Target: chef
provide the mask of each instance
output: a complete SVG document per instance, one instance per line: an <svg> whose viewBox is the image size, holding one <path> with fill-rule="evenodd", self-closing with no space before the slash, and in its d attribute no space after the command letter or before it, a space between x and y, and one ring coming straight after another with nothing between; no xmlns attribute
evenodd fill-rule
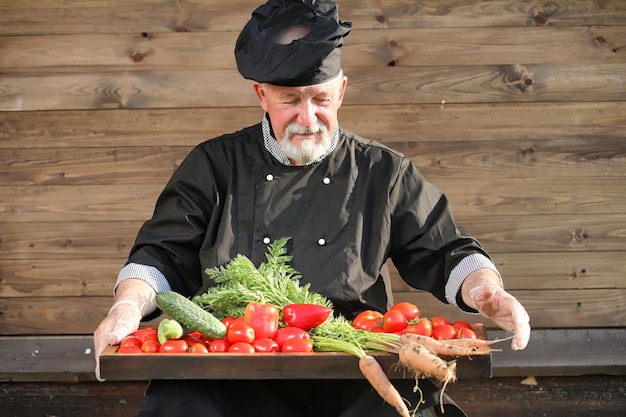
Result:
<svg viewBox="0 0 626 417"><path fill-rule="evenodd" d="M241 253L258 265L265 260L268 244L282 237L290 237L288 251L293 258L290 265L302 275L302 282L332 301L335 312L350 319L363 310L385 311L390 303L388 283L384 278L385 263L391 259L404 280L414 288L428 291L443 302L452 304L469 313L482 313L513 334L512 349L524 349L530 334L528 315L519 302L503 288L501 276L481 244L455 222L446 196L425 179L410 159L398 152L339 127L338 114L348 82L341 65L341 47L352 26L339 18L337 4L328 0L270 0L256 9L236 40L235 55L240 75L250 80L264 114L258 124L200 143L189 153L164 188L157 201L153 215L141 228L126 263L116 281L114 304L93 335L97 355L136 329L142 321L159 315L154 297L158 291L173 290L190 297L204 292L212 283L203 270L224 264ZM188 380L150 382L141 410L140 416L272 416L394 417L398 413L383 401L365 380ZM419 381L426 400L420 407L423 416L439 415L438 389L426 380ZM403 396L415 406L419 397L413 392L414 380L393 381ZM445 415L451 417L466 415L445 395Z"/></svg>

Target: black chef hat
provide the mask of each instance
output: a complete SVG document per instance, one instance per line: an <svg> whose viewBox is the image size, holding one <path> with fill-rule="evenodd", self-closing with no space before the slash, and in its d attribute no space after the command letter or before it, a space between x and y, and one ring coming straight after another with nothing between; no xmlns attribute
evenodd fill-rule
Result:
<svg viewBox="0 0 626 417"><path fill-rule="evenodd" d="M338 20L338 6L331 0L270 0L253 12L251 20L246 24L238 38L235 48L235 56L239 72L245 78L260 82L283 86L305 86L325 82L337 76L341 69L341 59L340 48L343 44L343 39L352 30L352 23ZM286 44L279 43L275 38L283 31L295 26L306 27L307 34Z"/></svg>

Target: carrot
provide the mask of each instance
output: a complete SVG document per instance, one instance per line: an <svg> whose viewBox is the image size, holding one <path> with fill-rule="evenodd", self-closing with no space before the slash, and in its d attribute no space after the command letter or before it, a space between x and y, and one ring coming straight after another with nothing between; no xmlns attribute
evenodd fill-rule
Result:
<svg viewBox="0 0 626 417"><path fill-rule="evenodd" d="M410 417L410 415L406 404L400 394L390 381L382 368L376 359L372 356L367 354L359 358L359 367L362 373L372 386L385 401L386 402L394 407L401 416L406 417Z"/></svg>
<svg viewBox="0 0 626 417"><path fill-rule="evenodd" d="M455 367L456 369L456 362L452 361L449 363L442 359L422 345L415 343L406 343L401 346L399 352L399 359L401 364L407 367L419 376L430 377L434 377L443 382L452 381L456 380Z"/></svg>
<svg viewBox="0 0 626 417"><path fill-rule="evenodd" d="M443 382L443 385L440 391L440 404L442 413L444 412L443 401L443 397L445 389L448 383L456 380L456 361L447 362L440 358L425 347L416 343L407 343L402 345L399 351L399 358L401 363L416 373L416 377L434 377Z"/></svg>
<svg viewBox="0 0 626 417"><path fill-rule="evenodd" d="M446 340L445 342L449 344L454 345L460 346L466 348L473 348L479 350L479 351L492 349L490 347L494 344L512 339L513 335L509 337L500 339L489 340L481 339L471 339L467 338Z"/></svg>
<svg viewBox="0 0 626 417"><path fill-rule="evenodd" d="M417 334L402 334L399 340L400 344L407 344L416 343L421 345L437 355L450 356L465 356L490 354L491 348L481 349L471 346L464 346L460 344L451 343L447 340L437 340L433 338ZM454 339L457 340L478 340L476 339Z"/></svg>

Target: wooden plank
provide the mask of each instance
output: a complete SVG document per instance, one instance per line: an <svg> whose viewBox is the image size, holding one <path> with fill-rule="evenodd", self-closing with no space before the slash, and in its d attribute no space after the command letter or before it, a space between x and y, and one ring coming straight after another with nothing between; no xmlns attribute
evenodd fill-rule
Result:
<svg viewBox="0 0 626 417"><path fill-rule="evenodd" d="M137 233L143 221L134 222L52 223L37 223L29 224L21 223L21 228L11 223L0 223L0 247L3 252L3 259L18 259L27 260L53 258L63 259L90 258L112 258L119 259L127 256Z"/></svg>
<svg viewBox="0 0 626 417"><path fill-rule="evenodd" d="M95 329L106 315L113 302L113 294L106 297L64 297L4 298L0 299L0 335L69 335L92 334Z"/></svg>
<svg viewBox="0 0 626 417"><path fill-rule="evenodd" d="M38 336L0 337L0 357L2 361L2 367L0 374L0 381L41 381L74 382L95 380L95 365L93 341L91 336L78 335L80 336Z"/></svg>
<svg viewBox="0 0 626 417"><path fill-rule="evenodd" d="M496 179L477 182L474 178L460 179L437 178L437 186L446 193L452 204L455 214L460 217L486 215L491 217L534 214L575 214L581 217L597 214L620 214L626 205L626 181L622 178L581 178L575 183L566 178L560 179ZM128 166L121 169L116 166L116 179L110 179L111 185L81 185L79 180L75 186L70 178L67 185L25 186L0 186L0 221L28 222L69 221L84 222L145 220L151 217L156 200L167 180L158 168L154 173L153 182L140 183L143 179L150 181L150 172L136 172L143 169L143 163L138 162L137 167ZM86 171L82 178L95 178L94 169L101 170L99 166L86 163L84 170L92 169L90 176ZM12 168L10 178L11 183L16 183L16 174ZM128 184L122 183L125 172L127 179L131 179ZM102 182L107 181L103 171Z"/></svg>
<svg viewBox="0 0 626 417"><path fill-rule="evenodd" d="M626 406L626 399L623 388L626 383L626 377L620 376L591 375L574 377L538 377L536 385L526 385L521 377L461 380L447 386L446 393L459 404L468 416L492 417L511 416L530 416L543 415L553 417L579 417L622 416Z"/></svg>
<svg viewBox="0 0 626 417"><path fill-rule="evenodd" d="M626 288L626 258L622 250L612 252L581 252L569 253L565 252L527 253L510 252L494 255L494 262L502 275L507 290L559 290L598 289L603 288L607 289ZM401 278L392 263L388 263L393 291L397 293L413 291Z"/></svg>
<svg viewBox="0 0 626 417"><path fill-rule="evenodd" d="M0 156L3 160L0 166L3 175L12 185L30 186L79 185L83 184L100 185L126 184L130 186L148 183L160 184L162 188L191 149L187 147L138 147L107 148L103 147L31 149L0 150Z"/></svg>
<svg viewBox="0 0 626 417"><path fill-rule="evenodd" d="M568 213L574 203L584 212L590 204L592 211L600 202L608 204L603 211L610 212L614 210L610 202L619 204L626 164L626 142L621 138L612 138L529 141L521 139L511 140L469 141L381 142L410 158L427 178L450 196L460 196L452 201L459 206L475 206L489 211L491 205L508 205L507 210ZM59 191L52 186L127 185L164 185L193 147L140 146L106 147L71 148L61 147L0 149L0 173L5 184L17 187L43 186L40 192L47 189ZM23 190L25 199L34 191ZM552 181L546 186L543 182Z"/></svg>
<svg viewBox="0 0 626 417"><path fill-rule="evenodd" d="M626 92L626 73L622 64L584 64L578 65L517 64L513 65L439 66L411 67L347 67L346 72L352 81L344 100L347 105L368 102L372 104L467 103L600 101L622 100ZM0 92L0 110L12 111L35 110L69 110L92 109L237 106L254 106L258 100L250 87L250 82L244 79L234 70L213 70L208 78L205 71L143 71L81 72L77 73L36 71L24 74L11 73L3 77Z"/></svg>
<svg viewBox="0 0 626 417"><path fill-rule="evenodd" d="M25 297L0 298L0 335L52 334L90 334L105 316L112 303L112 296L94 297ZM517 297L529 312L532 328L621 327L626 320L626 295L623 289L583 289L578 290L511 290L511 294ZM416 303L426 318L441 315L452 320L465 320L484 324L489 330L495 327L490 321L479 316L468 315L454 306L444 304L428 293L411 291L394 293L394 302L407 301Z"/></svg>
<svg viewBox="0 0 626 417"><path fill-rule="evenodd" d="M520 384L520 377L509 377L470 379L461 379L447 386L446 391L469 416L491 417L536 415L538 411L551 417L581 417L620 416L626 407L626 397L623 390L626 380L624 376L587 375L574 377L537 377L537 385ZM54 382L0 382L0 402L6 415L14 417L50 416L81 417L88 415L100 416L135 417L140 407L147 384L143 381L133 382L105 382L60 383Z"/></svg>
<svg viewBox="0 0 626 417"><path fill-rule="evenodd" d="M0 259L0 297L67 297L112 296L116 277L126 261L126 257L120 254L119 259L113 258L93 258L69 260L45 259L30 259L26 260Z"/></svg>
<svg viewBox="0 0 626 417"><path fill-rule="evenodd" d="M54 380L47 382L0 382L0 391L3 395L0 399L4 415L14 417L53 416L74 417L97 416L136 417L145 393L147 382L130 382L102 383L91 381L78 383L74 382L63 382Z"/></svg>
<svg viewBox="0 0 626 417"><path fill-rule="evenodd" d="M558 328L568 328L623 327L626 319L626 291L619 289L532 290L513 290L509 291L525 306L531 319L531 327L539 329ZM407 301L415 303L426 317L441 315L452 320L468 320L468 316L455 306L443 304L429 293L419 292L395 292L394 297L394 302ZM495 326L490 320L479 317L470 316L472 322L481 322L491 331Z"/></svg>
<svg viewBox="0 0 626 417"><path fill-rule="evenodd" d="M138 30L149 32L177 31L181 32L218 30L239 31L259 2L250 0L232 0L228 2L214 0L165 2L150 0L138 0L131 4L121 1L104 1L66 0L61 8L55 1L23 0L17 3L10 0L1 0L0 5L0 34L65 34L127 32ZM504 0L428 0L406 2L401 0L366 0L356 3L349 0L338 0L342 19L352 21L357 28L371 28L517 26L568 26L621 25L626 17L626 8L621 0L568 0L542 5L520 0L516 1Z"/></svg>
<svg viewBox="0 0 626 417"><path fill-rule="evenodd" d="M338 353L287 354L281 353L258 355L236 354L183 355L177 354L163 355L129 354L117 354L112 346L100 357L101 377L111 381L127 381L151 379L256 379L260 380L271 379L362 379L363 376L359 369L357 357L351 354ZM478 355L471 358L456 358L457 364L456 373L458 378L484 378L490 375L489 355ZM377 360L391 379L413 379L414 375L398 368L398 356L391 354L372 354Z"/></svg>
<svg viewBox="0 0 626 417"><path fill-rule="evenodd" d="M626 230L626 214L608 214L601 216L553 215L547 216L530 214L525 216L506 215L490 218L483 216L457 216L457 220L481 242L488 252L495 254L505 252L575 252L598 251L623 251L624 230ZM142 221L108 221L77 223L23 222L13 222L8 219L0 224L0 246L4 259L35 259L56 257L70 259L83 257L90 258L109 258L127 254Z"/></svg>
<svg viewBox="0 0 626 417"><path fill-rule="evenodd" d="M492 353L493 371L493 377L520 376L576 376L589 374L626 375L626 328L579 329L540 329L532 330L530 340L527 348L521 351L512 351L508 343L499 344L503 351ZM491 340L506 336L505 332L493 329Z"/></svg>
<svg viewBox="0 0 626 417"><path fill-rule="evenodd" d="M561 290L610 289L625 288L626 259L622 251L609 252L555 253L500 253L495 258L496 264L503 276L507 290ZM50 297L111 296L115 278L126 260L125 253L116 258L44 259L0 259L0 297ZM394 292L419 292L403 282L391 263L390 267L392 288Z"/></svg>
<svg viewBox="0 0 626 417"><path fill-rule="evenodd" d="M356 30L347 38L342 54L342 63L347 67L357 66L364 67L448 65L500 65L504 63L571 64L624 63L626 59L622 41L626 36L626 26L547 28L540 29L495 27L483 28L447 28ZM88 33L79 35L11 36L0 37L0 72L26 72L41 70L75 72L89 70L107 71L162 70L208 70L237 68L233 51L238 32L190 32L141 34L133 32L100 34Z"/></svg>
<svg viewBox="0 0 626 417"><path fill-rule="evenodd" d="M473 146L477 148L500 149L488 141L513 142L504 146L511 152L518 152L506 161L511 166L522 156L540 158L542 153L551 150L565 154L559 158L568 158L567 149L577 150L572 158L584 158L578 163L585 163L585 170L578 170L577 176L586 175L595 159L605 160L598 150L615 150L614 163L618 163L624 142L621 138L626 127L626 101L582 103L537 103L414 105L391 105L385 106L367 105L368 100L358 105L343 105L340 111L341 126L365 137L389 143L418 142L420 151L427 145L426 153L439 146L447 153L454 152L454 146ZM140 145L147 147L190 147L204 140L260 122L263 114L258 106L235 108L220 107L189 109L132 109L86 111L0 112L0 141L4 153L11 149L94 147L111 148ZM596 158L577 155L581 152L595 152ZM571 159L565 159L561 168L572 165ZM540 152L528 153L540 146ZM549 155L554 159L560 155ZM349 80L348 92L352 86Z"/></svg>

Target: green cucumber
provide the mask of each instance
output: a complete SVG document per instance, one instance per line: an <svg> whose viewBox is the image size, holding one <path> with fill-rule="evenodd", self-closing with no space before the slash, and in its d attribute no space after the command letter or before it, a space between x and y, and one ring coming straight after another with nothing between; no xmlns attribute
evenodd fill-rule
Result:
<svg viewBox="0 0 626 417"><path fill-rule="evenodd" d="M183 326L190 331L198 331L207 336L218 338L223 338L226 334L226 326L218 319L209 312L201 308L201 307L177 292L171 291L163 291L156 294L156 301L159 308L168 314Z"/></svg>

